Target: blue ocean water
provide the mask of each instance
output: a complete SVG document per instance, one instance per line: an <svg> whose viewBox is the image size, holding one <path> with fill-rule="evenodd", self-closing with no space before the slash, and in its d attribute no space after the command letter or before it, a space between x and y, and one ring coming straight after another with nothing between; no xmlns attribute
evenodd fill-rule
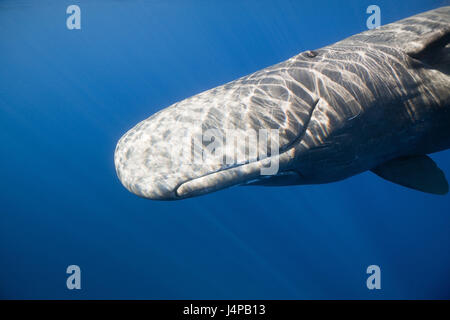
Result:
<svg viewBox="0 0 450 320"><path fill-rule="evenodd" d="M204 196L176 202L155 202L136 197L123 187L116 176L113 159L116 142L128 129L157 111L179 100L282 61L304 50L319 48L366 29L366 8L372 4L379 5L383 24L444 5L443 1L398 0L394 1L233 1L137 1L2 0L0 6L0 298L75 299L141 298L154 299L397 299L450 299L450 196L433 196L398 187L368 172L334 184L272 188L233 188ZM73 264L80 266L82 290L67 290L66 267ZM81 30L68 30L66 8L75 3L81 8ZM374 264L381 267L381 290L368 290L366 268ZM431 155L450 178L450 150Z"/></svg>

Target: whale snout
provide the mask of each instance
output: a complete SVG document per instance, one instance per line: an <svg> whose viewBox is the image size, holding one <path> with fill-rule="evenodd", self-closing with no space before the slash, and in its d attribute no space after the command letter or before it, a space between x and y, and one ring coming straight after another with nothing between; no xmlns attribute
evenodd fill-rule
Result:
<svg viewBox="0 0 450 320"><path fill-rule="evenodd" d="M157 200L165 200L176 199L175 187L178 180L174 178L168 167L168 158L164 157L162 153L157 152L157 146L152 147L150 143L151 137L144 136L136 134L134 127L120 139L116 147L114 158L117 175L122 184L131 192L141 197ZM156 157L160 161L158 166L156 166Z"/></svg>
<svg viewBox="0 0 450 320"><path fill-rule="evenodd" d="M173 106L159 112L138 124L123 135L117 144L114 158L117 175L124 186L131 192L141 197L157 200L173 200L179 198L176 192L179 185L186 181L195 177L201 172L202 168L192 163L189 158L190 152L189 136L193 134L196 127L194 122L189 123L178 114L173 112Z"/></svg>

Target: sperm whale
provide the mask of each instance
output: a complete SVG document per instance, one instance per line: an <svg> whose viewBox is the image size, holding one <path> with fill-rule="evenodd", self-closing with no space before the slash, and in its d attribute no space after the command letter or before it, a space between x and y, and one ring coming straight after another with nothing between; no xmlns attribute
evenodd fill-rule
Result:
<svg viewBox="0 0 450 320"><path fill-rule="evenodd" d="M442 195L448 193L449 187L444 173L428 155L450 148L450 7L441 7L371 30L360 33L323 48L303 52L285 61L183 100L160 111L141 122L124 134L117 143L114 158L117 175L124 186L138 196L158 200L176 200L200 195L237 185L280 186L331 183L370 170L380 177L405 187L428 193ZM263 170L271 167L276 168L266 175Z"/></svg>

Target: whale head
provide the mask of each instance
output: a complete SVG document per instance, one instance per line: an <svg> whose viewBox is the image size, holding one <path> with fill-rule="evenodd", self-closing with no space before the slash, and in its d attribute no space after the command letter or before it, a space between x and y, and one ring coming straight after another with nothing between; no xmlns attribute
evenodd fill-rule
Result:
<svg viewBox="0 0 450 320"><path fill-rule="evenodd" d="M364 145L370 155L372 146L363 144L364 139L376 145L378 137L384 132L375 132L372 137L364 135L364 128L384 128L378 124L384 108L376 107L378 102L369 89L354 79L359 74L379 85L380 96L389 96L389 84L383 85L376 75L379 71L372 67L343 63L342 59L355 60L361 57L357 50L365 50L359 46L343 51L322 49L304 52L286 61L223 85L201 93L169 106L143 121L127 132L118 142L115 154L116 171L123 185L131 192L142 197L161 200L182 199L207 193L235 185L257 185L276 186L323 183L336 181L369 169L375 160L371 158L359 158L357 149ZM393 103L379 96L380 105ZM372 120L363 119L369 110Z"/></svg>
<svg viewBox="0 0 450 320"><path fill-rule="evenodd" d="M300 77L309 82L305 85L298 81L299 71L290 67L294 58L287 61L226 84L201 93L174 104L158 112L129 130L118 142L115 153L115 164L118 177L124 186L133 193L141 197L158 200L175 200L200 195L235 185L252 183L272 177L290 175L296 147L301 141L316 106L320 104L320 98L308 87L313 81L314 74L305 74ZM310 57L301 55L295 59L296 64Z"/></svg>

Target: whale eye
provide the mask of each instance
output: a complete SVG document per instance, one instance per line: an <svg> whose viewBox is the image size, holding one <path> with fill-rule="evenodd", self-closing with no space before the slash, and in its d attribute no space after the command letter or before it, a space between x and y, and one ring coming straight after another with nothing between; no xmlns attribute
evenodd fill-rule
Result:
<svg viewBox="0 0 450 320"><path fill-rule="evenodd" d="M318 54L318 52L310 50L311 51L306 51L305 54L307 57L312 58L316 57Z"/></svg>

